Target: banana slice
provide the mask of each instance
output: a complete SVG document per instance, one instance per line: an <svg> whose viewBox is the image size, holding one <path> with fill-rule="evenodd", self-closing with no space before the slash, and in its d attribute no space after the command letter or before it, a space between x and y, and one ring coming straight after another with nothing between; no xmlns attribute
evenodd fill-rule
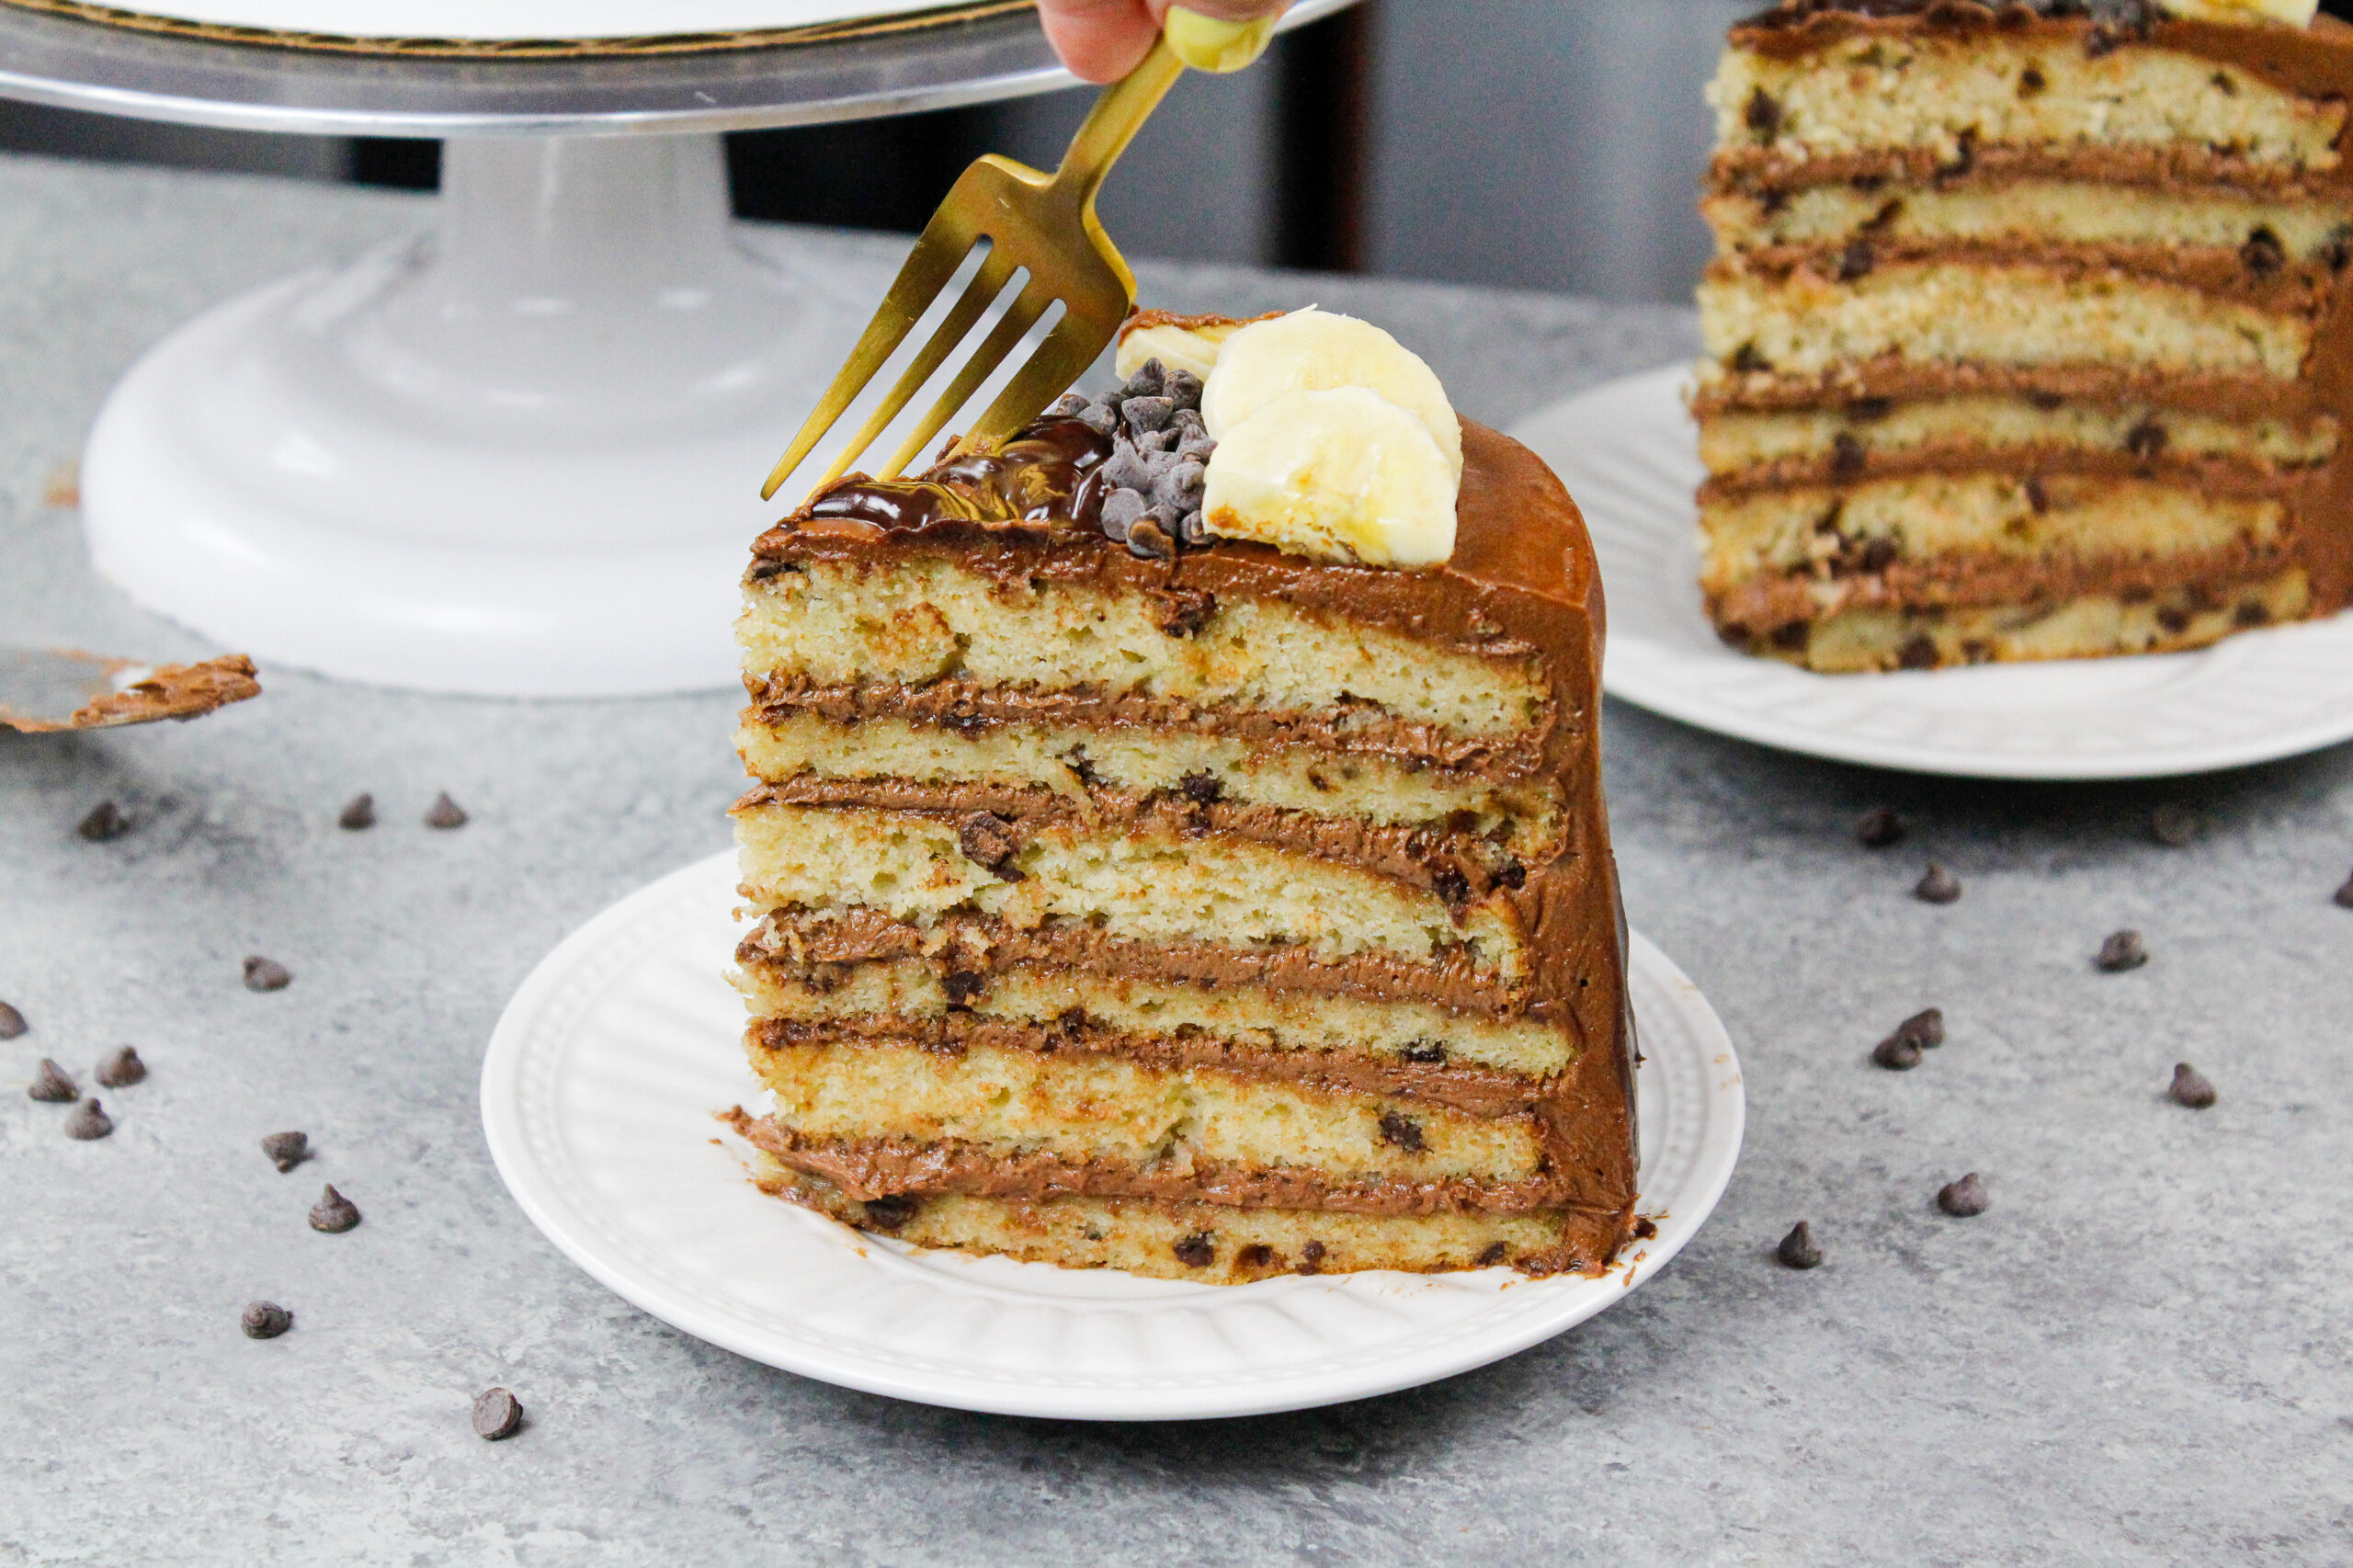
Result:
<svg viewBox="0 0 2353 1568"><path fill-rule="evenodd" d="M1213 372L1205 377L1201 415L1210 436L1222 441L1251 419L1256 411L1290 392L1366 387L1422 420L1458 479L1462 466L1460 424L1440 382L1426 363L1381 329L1363 321L1311 307L1241 327L1220 346Z"/></svg>
<svg viewBox="0 0 2353 1568"><path fill-rule="evenodd" d="M1115 371L1123 381L1148 361L1157 358L1166 370L1185 369L1205 381L1214 368L1223 342L1251 323L1245 319L1211 316L1178 316L1158 312L1141 312L1120 337L1115 354Z"/></svg>
<svg viewBox="0 0 2353 1568"><path fill-rule="evenodd" d="M1267 543L1290 553L1320 560L1408 567L1445 561L1452 554L1459 473L1421 417L1367 387L1285 391L1257 407L1220 441L1207 466L1204 513L1210 533Z"/></svg>
<svg viewBox="0 0 2353 1568"><path fill-rule="evenodd" d="M2317 9L2318 0L2160 0L2165 10L2188 18L2228 23L2244 23L2253 20L2267 19L2301 27L2310 27Z"/></svg>

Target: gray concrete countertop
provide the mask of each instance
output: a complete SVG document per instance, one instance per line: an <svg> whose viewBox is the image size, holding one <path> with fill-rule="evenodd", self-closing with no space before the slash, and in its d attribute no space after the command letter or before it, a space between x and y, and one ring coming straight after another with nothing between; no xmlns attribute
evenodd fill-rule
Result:
<svg viewBox="0 0 2353 1568"><path fill-rule="evenodd" d="M480 1053L506 995L548 947L613 898L726 842L731 698L527 704L413 697L265 669L266 698L198 723L90 736L0 737L0 993L33 1027L0 1047L0 1563L1108 1564L2011 1562L2353 1562L2353 1280L2343 1190L2353 1169L2353 914L2329 902L2353 865L2353 749L2167 786L2006 787L1890 776L1769 753L1610 707L1608 780L1631 917L1703 986L1744 1053L1750 1117L1746 1155L1715 1219L1654 1284L1576 1331L1496 1366L1415 1392L1286 1417L1169 1426L1056 1425L904 1405L778 1373L687 1338L608 1294L544 1243L504 1192L483 1147L474 1098ZM204 652L90 576L72 508L47 500L108 386L141 347L210 301L425 223L420 202L382 193L18 162L0 163L0 614L6 636L164 655ZM1153 302L1250 310L1315 300L1381 319L1431 358L1468 413L1494 421L1689 349L1687 315L1407 284L1152 268ZM84 1144L22 1091L44 1054L78 1074L129 1041L153 1076L104 1096L119 1130ZM1938 1004L1952 1038L1916 1072L1882 1072L1866 1054L1896 1020ZM775 231L760 238L880 287L890 244ZM468 1426L472 1396L493 1383L516 1390L531 1419L517 1440L487 1446ZM339 1237L303 1223L324 1180L355 1199L367 1221ZM266 1345L240 1336L238 1311L256 1296L291 1306L295 1331ZM2088 960L2117 927L2146 933L2149 965L2107 976ZM2222 1100L2196 1113L2162 1097L2177 1058L2204 1069ZM1974 1221L1938 1213L1938 1186L1976 1169L1993 1201ZM1886 803L1913 823L1900 847L1859 847L1857 814ZM1804 1217L1828 1259L1812 1273L1779 1267L1773 1244ZM318 1157L281 1177L255 1141L304 1128ZM2168 849L2146 827L2161 801L2197 812L2198 841ZM1947 908L1907 895L1929 856L1967 887ZM135 825L112 843L78 839L75 822L110 798ZM239 983L247 952L282 960L292 986L256 995ZM443 789L472 813L462 831L429 832L418 819ZM376 829L339 832L336 810L361 790L380 802Z"/></svg>

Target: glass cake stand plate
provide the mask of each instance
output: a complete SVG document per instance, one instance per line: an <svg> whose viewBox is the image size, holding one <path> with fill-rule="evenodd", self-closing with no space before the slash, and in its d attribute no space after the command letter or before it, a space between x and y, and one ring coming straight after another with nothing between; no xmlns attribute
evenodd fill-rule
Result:
<svg viewBox="0 0 2353 1568"><path fill-rule="evenodd" d="M723 975L740 931L732 852L690 865L616 903L559 945L523 983L494 1029L483 1073L486 1141L500 1174L531 1221L590 1275L636 1305L688 1333L760 1362L851 1388L933 1404L1036 1417L1184 1420L1312 1407L1418 1385L1522 1351L1609 1307L1664 1267L1706 1220L1728 1181L1741 1143L1744 1101L1740 1068L1726 1032L1695 986L1645 939L1633 937L1631 983L1644 1057L1638 1077L1643 1200L1657 1229L1602 1278L1529 1280L1504 1268L1426 1278L1381 1271L1214 1287L917 1249L859 1233L759 1193L746 1177L749 1152L713 1116L760 1093L740 1049L743 1006Z"/></svg>
<svg viewBox="0 0 2353 1568"><path fill-rule="evenodd" d="M1733 652L1718 641L1700 607L1694 492L1704 476L1684 398L1689 369L1675 365L1608 382L1520 420L1511 432L1552 465L1584 510L1601 567L1609 614L1603 686L1609 694L1685 722L1779 748L1880 767L1953 776L2035 779L2155 778L2204 772L2294 756L2353 738L2353 616L2237 634L2202 652L1871 675L1824 676Z"/></svg>

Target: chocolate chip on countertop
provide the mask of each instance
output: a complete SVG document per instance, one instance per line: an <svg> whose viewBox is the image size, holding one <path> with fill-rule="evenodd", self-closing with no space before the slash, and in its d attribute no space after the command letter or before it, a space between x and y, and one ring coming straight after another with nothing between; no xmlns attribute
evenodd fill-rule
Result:
<svg viewBox="0 0 2353 1568"><path fill-rule="evenodd" d="M1988 1198L1978 1173L1972 1172L1939 1189L1937 1198L1938 1206L1944 1213L1956 1217L1973 1217L1983 1213L1988 1206Z"/></svg>
<svg viewBox="0 0 2353 1568"><path fill-rule="evenodd" d="M2139 968L2148 961L2148 954L2140 934L2133 929L2116 931L2105 939L2095 960L2095 966L2103 972L2120 972Z"/></svg>
<svg viewBox="0 0 2353 1568"><path fill-rule="evenodd" d="M1871 1060L1882 1068L1898 1071L1908 1070L1917 1066L1922 1059L1922 1051L1918 1042L1899 1031L1881 1040L1871 1052Z"/></svg>
<svg viewBox="0 0 2353 1568"><path fill-rule="evenodd" d="M1881 807L1867 812L1856 824L1856 835L1859 843L1869 848L1884 848L1901 842L1906 835L1907 826L1903 818L1891 809Z"/></svg>
<svg viewBox="0 0 2353 1568"><path fill-rule="evenodd" d="M2211 1081L2186 1062L2176 1064L2174 1075L2167 1092L2170 1097L2177 1103L2189 1108L2201 1109L2210 1108L2217 1102L2218 1095Z"/></svg>
<svg viewBox="0 0 2353 1568"><path fill-rule="evenodd" d="M1201 1267L1209 1266L1214 1260L1214 1248L1211 1236L1207 1233L1195 1233L1175 1243L1172 1250L1177 1260L1189 1267Z"/></svg>
<svg viewBox="0 0 2353 1568"><path fill-rule="evenodd" d="M78 1086L58 1063L45 1057L40 1062L37 1075L28 1091L28 1096L34 1100L48 1103L70 1103L81 1097Z"/></svg>
<svg viewBox="0 0 2353 1568"><path fill-rule="evenodd" d="M1938 863L1930 862L1914 890L1914 896L1921 901L1936 904L1949 904L1959 900L1962 891L1961 882Z"/></svg>
<svg viewBox="0 0 2353 1568"><path fill-rule="evenodd" d="M2177 804L2166 803L2158 806L2151 812L2150 832L2155 842L2169 847L2186 847L2198 836L2199 822L2195 813Z"/></svg>
<svg viewBox="0 0 2353 1568"><path fill-rule="evenodd" d="M1908 1040L1924 1048L1938 1048L1945 1042L1946 1032L1944 1017L1940 1008L1930 1007L1908 1017L1898 1026L1895 1034Z"/></svg>
<svg viewBox="0 0 2353 1568"><path fill-rule="evenodd" d="M445 791L438 794L436 801L423 819L426 825L436 830L452 830L465 825L469 819L465 811Z"/></svg>
<svg viewBox="0 0 2353 1568"><path fill-rule="evenodd" d="M19 1038L28 1032L29 1027L22 1013L16 1007L5 1002L0 1002L0 1040Z"/></svg>
<svg viewBox="0 0 2353 1568"><path fill-rule="evenodd" d="M503 1388L494 1387L479 1396L472 1404L472 1420L474 1432L486 1440L496 1441L511 1437L521 1428L524 1410L513 1394Z"/></svg>
<svg viewBox="0 0 2353 1568"><path fill-rule="evenodd" d="M135 1085L146 1079L148 1071L134 1047L126 1045L101 1061L96 1069L95 1077L100 1085L110 1088L119 1088Z"/></svg>
<svg viewBox="0 0 2353 1568"><path fill-rule="evenodd" d="M114 1122L103 1110L100 1101L95 1096L83 1102L66 1120L64 1130L68 1137L81 1141L89 1141L105 1138L114 1131Z"/></svg>
<svg viewBox="0 0 2353 1568"><path fill-rule="evenodd" d="M1011 883L1025 881L1025 875L1012 863L1021 847L1009 821L992 812L979 812L967 816L959 828L959 845L963 855L1001 881Z"/></svg>
<svg viewBox="0 0 2353 1568"><path fill-rule="evenodd" d="M91 810L77 824L76 832L82 838L93 842L103 842L119 837L131 831L131 824L111 800L106 800Z"/></svg>
<svg viewBox="0 0 2353 1568"><path fill-rule="evenodd" d="M1777 1248L1777 1256L1782 1264L1793 1269L1809 1269L1818 1267L1823 1261L1823 1254L1812 1237L1808 1221L1800 1221L1782 1239Z"/></svg>
<svg viewBox="0 0 2353 1568"><path fill-rule="evenodd" d="M274 960L258 955L250 955L244 960L243 969L244 984L250 991L261 994L283 989L290 984L293 977L290 970Z"/></svg>
<svg viewBox="0 0 2353 1568"><path fill-rule="evenodd" d="M260 1140L261 1150L281 1174L289 1172L309 1156L311 1153L306 1133L299 1131L271 1133Z"/></svg>
<svg viewBox="0 0 2353 1568"><path fill-rule="evenodd" d="M372 827L376 820L374 801L371 794L364 792L356 796L344 806L337 818L338 826L345 830L358 831Z"/></svg>
<svg viewBox="0 0 2353 1568"><path fill-rule="evenodd" d="M1424 1153L1426 1145L1422 1128L1417 1120L1392 1109L1384 1111L1380 1119L1379 1127L1382 1142L1395 1146L1409 1153Z"/></svg>
<svg viewBox="0 0 2353 1568"><path fill-rule="evenodd" d="M2353 909L2353 877L2348 877L2347 881L2336 890L2331 901L2340 907Z"/></svg>
<svg viewBox="0 0 2353 1568"><path fill-rule="evenodd" d="M309 1223L313 1229L326 1233L340 1233L349 1231L360 1223L361 1216L358 1208L329 1184L324 1187L322 1199L309 1211Z"/></svg>
<svg viewBox="0 0 2353 1568"><path fill-rule="evenodd" d="M246 1337L257 1340L272 1339L285 1334L291 1326L291 1312L277 1303L264 1301L254 1301L246 1305L241 1316L241 1330Z"/></svg>

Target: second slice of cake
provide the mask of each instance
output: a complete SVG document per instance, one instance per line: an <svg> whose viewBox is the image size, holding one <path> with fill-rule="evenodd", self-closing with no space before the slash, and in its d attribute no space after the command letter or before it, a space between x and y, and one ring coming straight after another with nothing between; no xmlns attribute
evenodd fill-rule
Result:
<svg viewBox="0 0 2353 1568"><path fill-rule="evenodd" d="M777 1195L917 1243L1215 1282L1351 1268L1598 1270L1630 1231L1636 1191L1622 937L1598 778L1599 592L1580 518L1556 479L1515 442L1457 420L1426 366L1366 324L1306 311L1260 323L1151 317L1131 324L1120 394L1067 401L1000 452L948 460L918 481L836 484L758 541L741 629L750 697L738 743L756 785L736 809L745 895L766 916L739 954L752 1059L776 1106L735 1123L768 1159ZM1209 386L1163 359L1211 368Z"/></svg>

